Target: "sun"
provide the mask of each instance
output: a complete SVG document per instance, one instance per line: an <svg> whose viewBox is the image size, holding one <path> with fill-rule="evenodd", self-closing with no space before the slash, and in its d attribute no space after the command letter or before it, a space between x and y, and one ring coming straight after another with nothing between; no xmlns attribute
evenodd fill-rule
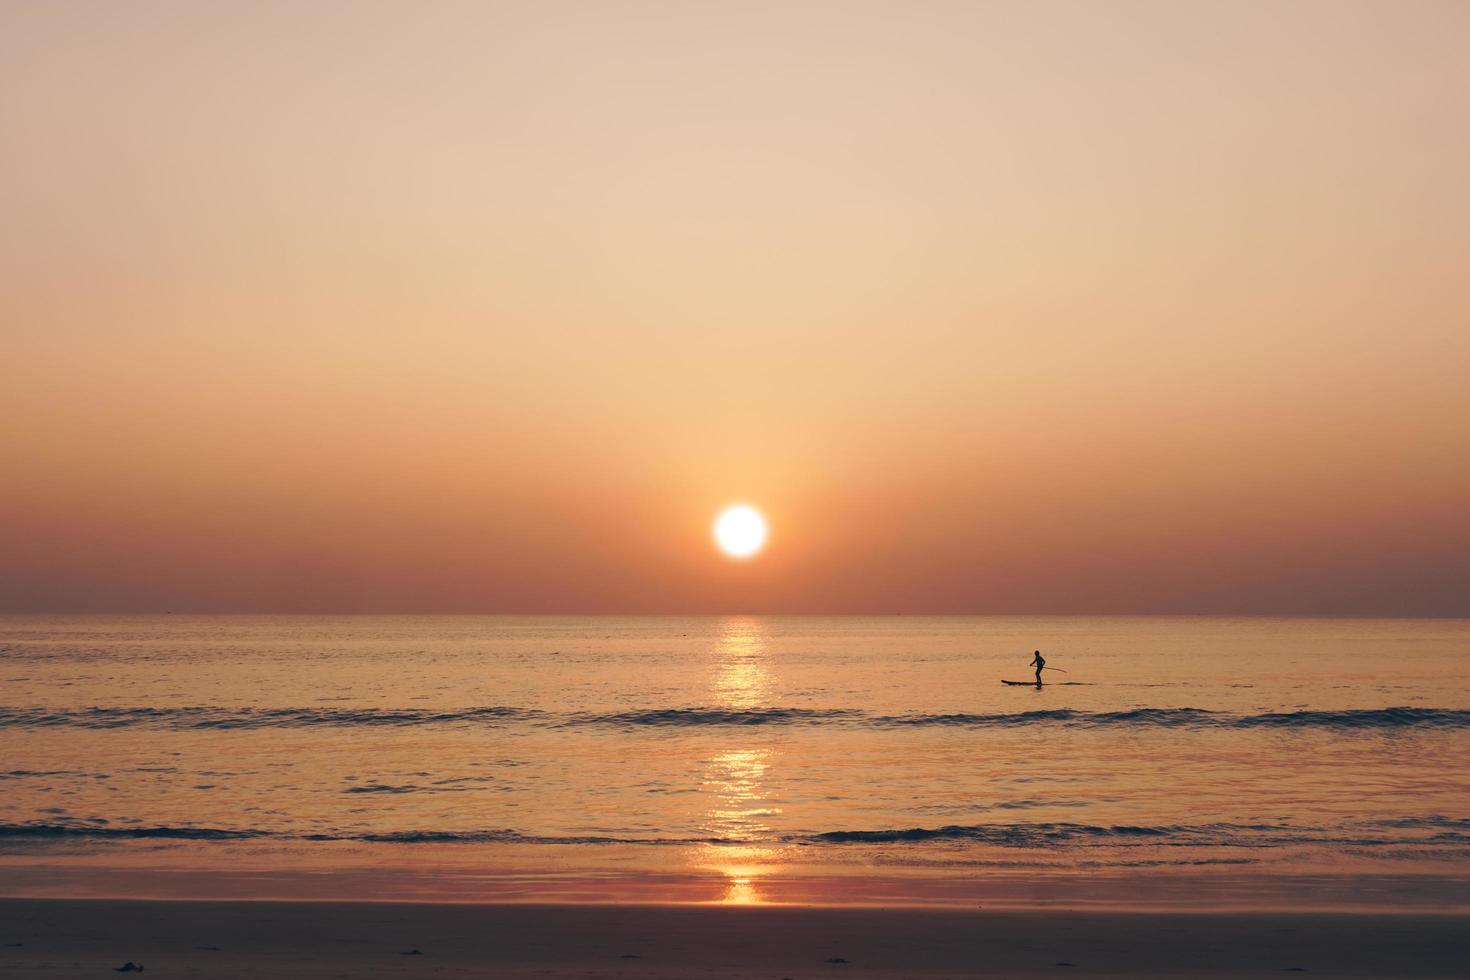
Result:
<svg viewBox="0 0 1470 980"><path fill-rule="evenodd" d="M764 545L767 534L766 522L761 513L752 506L742 504L729 507L719 514L714 525L714 538L720 549L730 557L740 559L748 558L759 552Z"/></svg>

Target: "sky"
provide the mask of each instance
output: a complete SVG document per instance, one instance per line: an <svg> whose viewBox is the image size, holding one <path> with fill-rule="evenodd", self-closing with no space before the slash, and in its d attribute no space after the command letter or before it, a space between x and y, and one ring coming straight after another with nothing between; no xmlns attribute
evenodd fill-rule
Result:
<svg viewBox="0 0 1470 980"><path fill-rule="evenodd" d="M1470 614L1470 5L1456 2L602 2L0 4L0 611ZM758 505L771 526L764 552L736 563L712 546L714 514L733 501Z"/></svg>

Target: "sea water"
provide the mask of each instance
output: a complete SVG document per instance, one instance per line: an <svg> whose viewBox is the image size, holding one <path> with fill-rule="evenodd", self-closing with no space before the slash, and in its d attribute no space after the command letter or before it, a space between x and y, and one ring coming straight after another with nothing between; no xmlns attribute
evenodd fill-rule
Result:
<svg viewBox="0 0 1470 980"><path fill-rule="evenodd" d="M259 894L354 898L931 902L1112 900L1135 893L1167 902L1265 894L1263 883L1290 881L1295 893L1332 903L1470 904L1470 621L1243 618L290 617L286 616L0 616L0 894ZM1044 686L1003 686L1001 679L1030 680L1036 649L1049 664Z"/></svg>

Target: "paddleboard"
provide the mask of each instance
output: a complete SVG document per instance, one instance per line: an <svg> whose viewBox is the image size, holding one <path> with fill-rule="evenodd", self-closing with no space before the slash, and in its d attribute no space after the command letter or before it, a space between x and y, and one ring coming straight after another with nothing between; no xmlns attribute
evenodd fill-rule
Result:
<svg viewBox="0 0 1470 980"><path fill-rule="evenodd" d="M1017 686L1027 686L1032 687L1037 686L1037 681L1020 681L1006 680L1002 679L1001 683L1006 685Z"/></svg>

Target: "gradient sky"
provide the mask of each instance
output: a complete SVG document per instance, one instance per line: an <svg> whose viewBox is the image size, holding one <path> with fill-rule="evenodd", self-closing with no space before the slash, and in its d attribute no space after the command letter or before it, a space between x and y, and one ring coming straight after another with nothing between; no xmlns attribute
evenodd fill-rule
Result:
<svg viewBox="0 0 1470 980"><path fill-rule="evenodd" d="M293 3L10 2L0 13L0 610L698 612L1222 612L1470 615L1470 3L1192 3L694 2ZM760 505L772 524L767 552L741 564L716 553L708 529L718 508L739 499Z"/></svg>

